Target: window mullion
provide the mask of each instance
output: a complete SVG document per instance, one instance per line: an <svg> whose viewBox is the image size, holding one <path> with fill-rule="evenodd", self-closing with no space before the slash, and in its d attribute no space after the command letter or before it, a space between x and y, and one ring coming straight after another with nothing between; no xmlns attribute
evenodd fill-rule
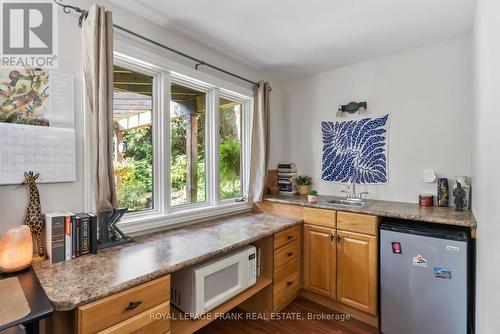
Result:
<svg viewBox="0 0 500 334"><path fill-rule="evenodd" d="M162 72L162 85L160 93L161 107L161 116L160 120L162 131L162 135L158 144L161 149L163 157L161 161L161 172L163 176L162 181L163 186L161 190L162 191L163 205L163 212L167 213L171 212L171 157L170 121L171 85L171 77L169 72Z"/></svg>
<svg viewBox="0 0 500 334"><path fill-rule="evenodd" d="M211 167L212 171L210 179L211 179L211 195L213 200L212 204L216 206L220 204L220 165L219 167L220 159L220 151L219 147L220 143L219 136L219 88L215 88L212 90L213 94L211 101L211 116L212 122L210 128L211 132L212 162Z"/></svg>
<svg viewBox="0 0 500 334"><path fill-rule="evenodd" d="M250 172L251 144L251 133L253 109L253 100L248 100L243 104L242 119L242 133L243 131L242 140L242 153L243 157L242 161L243 165L242 189L242 193L244 197L248 197L249 177Z"/></svg>

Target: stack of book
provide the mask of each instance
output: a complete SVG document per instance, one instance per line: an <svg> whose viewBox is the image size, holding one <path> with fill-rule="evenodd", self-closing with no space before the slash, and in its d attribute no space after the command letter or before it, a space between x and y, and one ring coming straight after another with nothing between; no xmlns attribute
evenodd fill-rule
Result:
<svg viewBox="0 0 500 334"><path fill-rule="evenodd" d="M280 194L289 194L291 195L297 193L297 186L295 180L297 175L297 171L295 163L282 163L278 165L278 183L280 190Z"/></svg>
<svg viewBox="0 0 500 334"><path fill-rule="evenodd" d="M47 254L51 262L55 263L70 260L89 253L97 254L97 219L96 215L84 213L74 214L70 212L55 212L46 214L45 215L46 232L45 235Z"/></svg>

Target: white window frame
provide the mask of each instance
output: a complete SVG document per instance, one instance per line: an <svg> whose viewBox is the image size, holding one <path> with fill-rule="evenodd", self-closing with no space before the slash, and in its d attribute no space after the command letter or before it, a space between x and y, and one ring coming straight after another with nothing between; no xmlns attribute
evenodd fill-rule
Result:
<svg viewBox="0 0 500 334"><path fill-rule="evenodd" d="M228 91L220 89L217 98L217 105L219 105L219 98L221 97L232 101L242 103L241 122L241 158L242 171L241 184L243 197L247 198L248 192L249 168L250 164L251 140L251 130L250 126L251 120L251 112L247 112L252 109L252 103L248 99L244 99L235 95ZM223 200L219 198L220 184L219 166L217 164L217 174L215 178L217 181L216 187L218 203L223 204L234 202L235 199L225 199ZM217 108L216 122L217 136L217 156L219 156L219 148L220 146L218 128L219 130L219 109Z"/></svg>
<svg viewBox="0 0 500 334"><path fill-rule="evenodd" d="M126 214L119 226L126 234L140 234L146 231L165 229L173 225L187 224L233 213L249 211L253 206L247 199L248 190L251 122L253 110L253 95L252 90L232 83L173 61L167 58L162 50L121 33L115 33L114 44L114 51L115 64L153 77L153 108L152 112L153 164L153 208ZM205 202L171 206L170 169L170 86L172 82L206 92L205 141L205 171L206 191ZM242 192L245 200L242 202L235 199L219 200L219 96L242 103L242 143L241 147L242 161ZM92 175L87 170L85 175ZM85 183L91 182L89 177Z"/></svg>

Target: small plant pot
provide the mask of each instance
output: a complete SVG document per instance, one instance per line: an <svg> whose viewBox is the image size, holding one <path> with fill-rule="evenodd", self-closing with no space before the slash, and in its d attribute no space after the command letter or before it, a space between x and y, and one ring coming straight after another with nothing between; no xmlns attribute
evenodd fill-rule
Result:
<svg viewBox="0 0 500 334"><path fill-rule="evenodd" d="M301 195L307 195L310 190L311 186L309 185L299 185L298 188L298 193Z"/></svg>
<svg viewBox="0 0 500 334"><path fill-rule="evenodd" d="M313 203L317 203L317 195L308 195L308 202Z"/></svg>

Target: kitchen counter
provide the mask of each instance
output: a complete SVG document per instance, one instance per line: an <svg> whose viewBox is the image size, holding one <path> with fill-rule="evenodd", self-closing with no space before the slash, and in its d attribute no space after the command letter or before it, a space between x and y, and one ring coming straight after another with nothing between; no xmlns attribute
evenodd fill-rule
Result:
<svg viewBox="0 0 500 334"><path fill-rule="evenodd" d="M470 210L466 211L459 211L450 207L422 207L417 204L398 202L375 200L368 200L368 205L362 208L330 204L325 202L335 199L342 199L339 197L318 195L318 203L308 203L307 196L293 195L269 195L264 198L264 201L278 203L296 205L307 207L326 209L365 214L373 215L383 217L388 217L422 221L426 222L475 228L476 224L475 218Z"/></svg>
<svg viewBox="0 0 500 334"><path fill-rule="evenodd" d="M56 311L66 311L171 273L187 266L199 263L212 257L232 250L301 223L301 219L284 217L265 213L247 213L225 217L220 219L138 237L134 243L118 246L101 251L95 255L86 255L76 259L55 264L45 261L33 266L43 288Z"/></svg>

